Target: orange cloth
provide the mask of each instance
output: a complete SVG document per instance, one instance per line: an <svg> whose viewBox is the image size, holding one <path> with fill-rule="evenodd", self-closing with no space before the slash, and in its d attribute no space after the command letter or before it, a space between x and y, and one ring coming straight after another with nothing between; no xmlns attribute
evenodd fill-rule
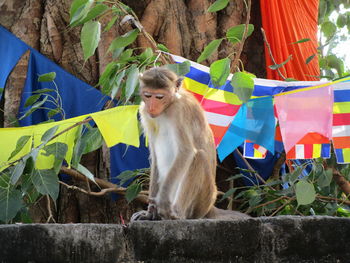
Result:
<svg viewBox="0 0 350 263"><path fill-rule="evenodd" d="M262 24L266 34L267 40L269 42L273 56L277 64L280 64L287 59L290 54L293 58L287 62L283 67L279 68L280 72L287 78L293 78L299 80L317 80L320 73L317 55L317 36L318 0L260 0L261 6ZM265 52L267 76L268 79L283 80L278 74L276 70L272 70L267 66L274 65L265 44ZM310 41L296 44L291 44L302 39L310 39ZM306 60L315 53L316 55L307 65Z"/></svg>

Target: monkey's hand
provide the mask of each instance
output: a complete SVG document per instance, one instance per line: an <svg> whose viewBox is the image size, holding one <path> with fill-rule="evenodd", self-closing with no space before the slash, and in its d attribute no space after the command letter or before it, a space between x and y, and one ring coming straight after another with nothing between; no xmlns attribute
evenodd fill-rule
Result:
<svg viewBox="0 0 350 263"><path fill-rule="evenodd" d="M159 220L161 219L158 214L157 209L155 204L150 202L149 206L147 211L144 210L134 213L131 218L131 222L135 221L144 220Z"/></svg>

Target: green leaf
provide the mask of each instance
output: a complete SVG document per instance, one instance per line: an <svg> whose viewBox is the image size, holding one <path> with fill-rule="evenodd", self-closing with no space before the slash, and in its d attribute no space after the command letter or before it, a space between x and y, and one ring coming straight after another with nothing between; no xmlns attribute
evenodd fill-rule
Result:
<svg viewBox="0 0 350 263"><path fill-rule="evenodd" d="M139 70L135 64L133 64L128 72L127 76L126 85L126 101L128 101L134 93L139 83L139 79L138 78L139 74Z"/></svg>
<svg viewBox="0 0 350 263"><path fill-rule="evenodd" d="M51 128L46 131L45 132L42 136L41 138L41 142L46 143L52 139L57 131L59 127L59 125L57 125Z"/></svg>
<svg viewBox="0 0 350 263"><path fill-rule="evenodd" d="M129 203L134 199L135 199L140 192L142 188L141 185L142 184L136 183L133 184L127 187L126 193L125 195L126 199L128 202Z"/></svg>
<svg viewBox="0 0 350 263"><path fill-rule="evenodd" d="M334 55L329 55L325 57L327 65L327 66L332 68L336 69L339 76L340 77L341 77L344 71L344 62L336 56Z"/></svg>
<svg viewBox="0 0 350 263"><path fill-rule="evenodd" d="M56 77L56 72L50 72L45 74L39 75L38 80L40 82L49 82L53 81Z"/></svg>
<svg viewBox="0 0 350 263"><path fill-rule="evenodd" d="M296 196L298 204L299 205L306 205L310 204L315 200L316 196L316 193L313 184L310 183L305 181L299 181L296 185Z"/></svg>
<svg viewBox="0 0 350 263"><path fill-rule="evenodd" d="M94 177L94 176L87 168L80 164L78 164L78 166L76 168L78 171L92 181L96 183Z"/></svg>
<svg viewBox="0 0 350 263"><path fill-rule="evenodd" d="M217 0L208 8L207 12L216 12L223 9L228 5L229 1L230 0Z"/></svg>
<svg viewBox="0 0 350 263"><path fill-rule="evenodd" d="M33 91L32 93L41 93L39 94L43 93L54 92L56 91L54 89L44 88L45 89L41 89Z"/></svg>
<svg viewBox="0 0 350 263"><path fill-rule="evenodd" d="M314 54L312 55L307 58L305 63L308 64L311 62L316 55L317 54Z"/></svg>
<svg viewBox="0 0 350 263"><path fill-rule="evenodd" d="M153 56L153 52L152 48L148 47L139 55L140 60L143 62L149 59Z"/></svg>
<svg viewBox="0 0 350 263"><path fill-rule="evenodd" d="M317 185L321 187L325 187L329 186L332 180L333 176L333 172L331 168L330 168L325 171L322 171L317 179Z"/></svg>
<svg viewBox="0 0 350 263"><path fill-rule="evenodd" d="M242 102L246 103L251 97L253 93L254 89L254 81L252 75L245 72L237 72L235 73L234 73L232 78L231 80L231 84L234 89L234 92Z"/></svg>
<svg viewBox="0 0 350 263"><path fill-rule="evenodd" d="M11 175L10 182L11 184L15 185L23 173L26 164L26 160L29 158L27 157L22 159L14 166L14 169Z"/></svg>
<svg viewBox="0 0 350 263"><path fill-rule="evenodd" d="M85 23L82 29L81 34L81 42L83 50L84 58L85 61L94 54L100 40L101 28L101 24L97 21L90 21L86 23Z"/></svg>
<svg viewBox="0 0 350 263"><path fill-rule="evenodd" d="M25 136L23 136L19 138L16 144L16 147L14 151L13 151L8 159L9 160L10 160L19 153L28 142L31 138L31 136L27 135Z"/></svg>
<svg viewBox="0 0 350 263"><path fill-rule="evenodd" d="M133 49L127 49L121 53L119 57L119 62L123 61L128 62L131 57L133 53Z"/></svg>
<svg viewBox="0 0 350 263"><path fill-rule="evenodd" d="M246 26L245 24L241 24L230 28L226 33L226 36L229 41L233 44L235 44L239 42L243 39L243 37L245 30ZM246 37L249 37L252 33L254 30L254 25L250 24L248 26L248 31L246 35Z"/></svg>
<svg viewBox="0 0 350 263"><path fill-rule="evenodd" d="M92 128L92 129L86 132L82 137L82 141L83 145L85 145L83 153L84 154L94 151L101 147L103 142L103 139L100 132L98 128Z"/></svg>
<svg viewBox="0 0 350 263"><path fill-rule="evenodd" d="M219 202L220 202L227 198L231 196L236 192L237 188L232 188L228 190L222 197Z"/></svg>
<svg viewBox="0 0 350 263"><path fill-rule="evenodd" d="M321 28L322 33L323 33L327 40L327 41L331 39L335 34L337 30L337 28L335 24L329 21L325 21L327 22L322 23Z"/></svg>
<svg viewBox="0 0 350 263"><path fill-rule="evenodd" d="M118 48L113 51L113 53L112 58L114 59L118 59L121 55L125 48L126 47L121 47L123 48ZM122 63L121 61L117 61L120 62L117 64L122 64Z"/></svg>
<svg viewBox="0 0 350 263"><path fill-rule="evenodd" d="M346 24L347 26L348 18L345 14L339 14L337 19L336 23L339 28L343 28Z"/></svg>
<svg viewBox="0 0 350 263"><path fill-rule="evenodd" d="M344 217L350 217L350 210L343 207L338 207L336 211L337 215L337 216Z"/></svg>
<svg viewBox="0 0 350 263"><path fill-rule="evenodd" d="M166 67L170 70L174 72L179 76L183 76L190 72L190 67L191 65L189 61L185 61L181 63L169 64L167 64Z"/></svg>
<svg viewBox="0 0 350 263"><path fill-rule="evenodd" d="M123 78L124 78L126 70L124 70L120 72L116 77L116 78L114 82L114 84L111 91L111 98L115 98L116 95L122 85L121 86L122 82L121 84Z"/></svg>
<svg viewBox="0 0 350 263"><path fill-rule="evenodd" d="M327 12L327 2L323 0L320 0L319 3L318 18L319 24L323 22L326 14Z"/></svg>
<svg viewBox="0 0 350 263"><path fill-rule="evenodd" d="M47 115L48 118L51 118L62 111L61 110L60 108L55 108L57 109L53 109L48 112Z"/></svg>
<svg viewBox="0 0 350 263"><path fill-rule="evenodd" d="M292 184L294 184L301 174L303 170L304 169L300 166L298 166L293 172L288 175L288 182Z"/></svg>
<svg viewBox="0 0 350 263"><path fill-rule="evenodd" d="M58 196L59 192L59 186L58 177L54 170L50 169L45 169L47 170L36 170L32 177L32 181L37 191L43 195L50 195L53 200L56 200Z"/></svg>
<svg viewBox="0 0 350 263"><path fill-rule="evenodd" d="M225 180L227 181L231 181L244 177L244 175L242 174L235 174L237 175L230 176L230 177Z"/></svg>
<svg viewBox="0 0 350 263"><path fill-rule="evenodd" d="M1 188L0 189L0 221L7 223L14 218L19 211L20 211L23 206L22 196L22 192L11 187L5 189Z"/></svg>
<svg viewBox="0 0 350 263"><path fill-rule="evenodd" d="M119 16L115 15L117 16L115 16L111 19L107 25L104 30L104 32L109 31L115 23Z"/></svg>
<svg viewBox="0 0 350 263"><path fill-rule="evenodd" d="M104 71L100 77L98 85L102 86L102 88L101 90L104 94L109 95L111 89L109 81L110 81L111 77L115 75L119 68L119 64L113 61L106 66L106 67Z"/></svg>
<svg viewBox="0 0 350 263"><path fill-rule="evenodd" d="M225 84L230 73L230 63L231 63L230 59L226 58L223 59L219 60L218 60L211 64L210 69L210 74L211 80L214 86L217 87L222 86Z"/></svg>
<svg viewBox="0 0 350 263"><path fill-rule="evenodd" d="M292 59L292 55L289 55L287 59L283 62L279 64L271 65L269 67L270 69L275 70L282 67L283 66L291 59Z"/></svg>
<svg viewBox="0 0 350 263"><path fill-rule="evenodd" d="M297 44L307 42L311 40L309 38L305 38L303 39L302 39L292 43L290 44Z"/></svg>
<svg viewBox="0 0 350 263"><path fill-rule="evenodd" d="M197 60L198 64L199 63L207 59L208 58L217 50L221 43L223 39L222 37L221 39L217 39L212 41L206 46L201 54Z"/></svg>
<svg viewBox="0 0 350 263"><path fill-rule="evenodd" d="M135 179L135 176L136 178L138 174L135 171L127 170L119 174L116 178L120 180L120 183L118 184L122 185L132 179Z"/></svg>
<svg viewBox="0 0 350 263"><path fill-rule="evenodd" d="M299 81L293 78L286 78L284 81L288 82Z"/></svg>
<svg viewBox="0 0 350 263"><path fill-rule="evenodd" d="M94 1L95 0L74 0L71 6L70 13L70 25L72 26L76 25L79 21L87 16L88 12Z"/></svg>
<svg viewBox="0 0 350 263"><path fill-rule="evenodd" d="M68 150L68 148L67 144L60 142L55 142L48 145L45 145L43 149L44 151L42 154L42 155L47 156L53 155L55 157L54 160L53 168L56 173L58 173L62 165L62 163L65 157Z"/></svg>
<svg viewBox="0 0 350 263"><path fill-rule="evenodd" d="M71 24L71 26L80 25L81 25L97 17L103 13L108 9L108 8L109 7L103 4L96 4L87 14L85 18L81 20L76 22L76 23Z"/></svg>
<svg viewBox="0 0 350 263"><path fill-rule="evenodd" d="M35 164L36 156L33 155L36 155L32 153L36 150L32 151L27 159L24 171L23 170L23 174L31 176L35 168ZM20 187L23 188L23 185Z"/></svg>
<svg viewBox="0 0 350 263"><path fill-rule="evenodd" d="M162 51L165 52L167 52L168 54L169 50L165 45L161 44L157 44L157 48Z"/></svg>
<svg viewBox="0 0 350 263"><path fill-rule="evenodd" d="M55 142L48 145L46 145L42 148L44 152L40 153L45 156L49 156L51 155L55 156L56 159L60 159L62 160L65 158L68 148L67 144L60 142Z"/></svg>
<svg viewBox="0 0 350 263"><path fill-rule="evenodd" d="M41 94L36 94L31 96L30 96L25 102L24 106L27 107L28 107L34 104L41 96Z"/></svg>
<svg viewBox="0 0 350 263"><path fill-rule="evenodd" d="M113 52L115 49L128 46L129 45L135 41L138 35L139 31L138 29L134 29L119 37L114 40L113 41L110 46L108 50L108 52Z"/></svg>
<svg viewBox="0 0 350 263"><path fill-rule="evenodd" d="M78 129L77 130L76 135L75 137L77 138L75 142L73 151L72 162L71 162L73 167L77 167L82 157L85 146L84 142L82 140L82 135L83 125L80 125Z"/></svg>

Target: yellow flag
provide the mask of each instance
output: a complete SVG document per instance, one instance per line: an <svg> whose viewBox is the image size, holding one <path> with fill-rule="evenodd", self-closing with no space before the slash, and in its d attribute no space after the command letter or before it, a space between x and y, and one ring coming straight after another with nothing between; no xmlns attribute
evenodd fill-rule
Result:
<svg viewBox="0 0 350 263"><path fill-rule="evenodd" d="M8 167L8 160L12 152L16 149L17 141L23 136L32 136L23 147L16 155L11 158L12 161L17 160L30 152L32 144L32 140L33 130L32 126L27 127L19 128L1 128L0 131L0 171L1 171Z"/></svg>
<svg viewBox="0 0 350 263"><path fill-rule="evenodd" d="M61 121L17 128L4 128L0 129L0 172L8 167L8 159L16 148L17 141L23 136L32 136L21 150L10 160L16 160L29 153L32 147L32 142L34 147L38 147L41 143L41 138L46 131L58 125L57 134L90 116L94 119L108 147L111 147L119 143L123 143L139 147L139 134L137 116L139 105L132 105L128 106L122 106L99 112L76 117ZM72 159L74 144L80 126L77 126L64 133L48 143L47 145L57 142L61 142L67 144L68 148L65 158L69 166ZM37 158L35 165L37 169L49 169L53 167L55 158L53 155L45 156L42 149Z"/></svg>
<svg viewBox="0 0 350 263"><path fill-rule="evenodd" d="M137 105L132 105L128 106L123 106L117 107L99 112L91 114L89 115L93 118L97 125L108 147L111 147L119 143L123 143L139 147L140 144L139 139L139 131L138 127L137 114L139 106Z"/></svg>
<svg viewBox="0 0 350 263"><path fill-rule="evenodd" d="M34 142L34 147L40 146L42 136L46 131L53 127L57 125L59 126L55 134L57 134L66 129L83 120L90 115L84 115L73 118L68 119L61 121L49 123L41 124L33 126ZM59 142L67 144L68 148L65 158L69 166L72 159L74 144L79 126L73 128L59 136L55 139L49 142L47 145L57 142ZM40 150L36 163L36 169L49 169L53 167L55 158L53 155L47 156L41 154L45 152Z"/></svg>

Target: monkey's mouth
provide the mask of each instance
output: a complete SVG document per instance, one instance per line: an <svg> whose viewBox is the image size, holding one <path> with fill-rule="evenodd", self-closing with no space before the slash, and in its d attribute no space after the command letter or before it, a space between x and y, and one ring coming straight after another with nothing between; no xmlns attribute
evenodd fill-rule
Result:
<svg viewBox="0 0 350 263"><path fill-rule="evenodd" d="M159 116L161 114L157 113L148 113L151 118L155 118Z"/></svg>

